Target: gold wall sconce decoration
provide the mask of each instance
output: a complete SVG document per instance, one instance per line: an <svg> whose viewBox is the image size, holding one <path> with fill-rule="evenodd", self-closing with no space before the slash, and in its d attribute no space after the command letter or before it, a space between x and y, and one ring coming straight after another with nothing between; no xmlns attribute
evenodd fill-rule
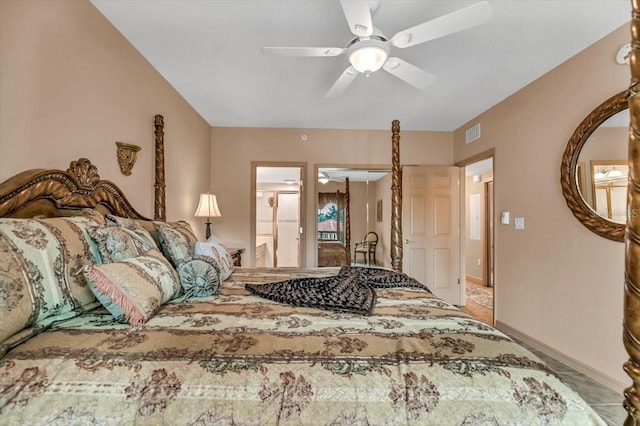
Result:
<svg viewBox="0 0 640 426"><path fill-rule="evenodd" d="M133 167L137 159L137 154L141 149L141 147L136 145L120 142L116 142L117 148L117 158L121 171L125 175L131 175Z"/></svg>

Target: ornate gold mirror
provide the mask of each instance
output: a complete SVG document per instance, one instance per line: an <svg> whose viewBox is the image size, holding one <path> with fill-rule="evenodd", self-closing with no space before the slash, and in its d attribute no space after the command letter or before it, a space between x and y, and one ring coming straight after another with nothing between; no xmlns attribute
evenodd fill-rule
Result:
<svg viewBox="0 0 640 426"><path fill-rule="evenodd" d="M579 221L594 233L609 239L622 242L624 238L626 217L626 185L628 169L626 165L629 121L628 112L628 91L623 91L611 97L595 108L578 126L568 142L562 159L561 170L561 179L562 191L568 206Z"/></svg>

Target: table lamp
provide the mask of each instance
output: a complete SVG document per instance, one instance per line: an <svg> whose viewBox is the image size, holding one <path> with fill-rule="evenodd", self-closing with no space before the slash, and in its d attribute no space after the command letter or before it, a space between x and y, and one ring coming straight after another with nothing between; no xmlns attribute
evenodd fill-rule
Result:
<svg viewBox="0 0 640 426"><path fill-rule="evenodd" d="M210 218L215 217L222 217L218 206L217 201L216 195L209 193L205 193L200 195L199 203L195 213L196 217L207 217L206 226L206 240L211 236L211 232L210 225L211 225Z"/></svg>

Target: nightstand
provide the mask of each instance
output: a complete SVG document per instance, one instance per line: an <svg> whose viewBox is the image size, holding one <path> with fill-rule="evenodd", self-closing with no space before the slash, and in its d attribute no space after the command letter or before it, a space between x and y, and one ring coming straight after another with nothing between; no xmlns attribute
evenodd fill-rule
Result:
<svg viewBox="0 0 640 426"><path fill-rule="evenodd" d="M245 249L243 248L229 248L227 249L233 260L235 266L241 267L241 257L242 253L244 253Z"/></svg>

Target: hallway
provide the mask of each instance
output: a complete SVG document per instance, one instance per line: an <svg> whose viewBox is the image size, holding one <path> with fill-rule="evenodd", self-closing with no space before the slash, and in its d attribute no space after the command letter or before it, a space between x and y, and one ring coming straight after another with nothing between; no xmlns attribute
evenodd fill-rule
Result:
<svg viewBox="0 0 640 426"><path fill-rule="evenodd" d="M465 312L477 319L492 326L494 325L493 310L493 288L484 286L468 281L466 283L466 305L460 308Z"/></svg>
<svg viewBox="0 0 640 426"><path fill-rule="evenodd" d="M461 307L460 307L462 311L467 313L474 318L479 320L489 325L493 326L493 311L487 308L468 299L467 300L466 305Z"/></svg>

